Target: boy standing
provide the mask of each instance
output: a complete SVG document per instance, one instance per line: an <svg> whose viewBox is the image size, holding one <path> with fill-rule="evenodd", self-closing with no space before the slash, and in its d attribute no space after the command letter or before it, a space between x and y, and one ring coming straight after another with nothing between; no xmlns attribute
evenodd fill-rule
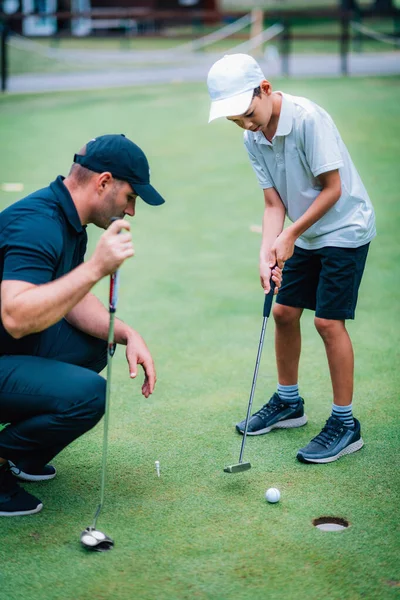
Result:
<svg viewBox="0 0 400 600"><path fill-rule="evenodd" d="M298 369L301 346L300 318L305 308L315 310L315 326L323 340L328 360L333 391L332 412L321 432L305 447L298 450L297 459L306 463L327 463L358 450L363 446L359 421L353 417L352 408L354 360L351 341L345 326L346 319L354 319L357 297L370 242L376 234L373 208L365 188L335 125L325 110L307 99L273 91L256 61L249 55L235 54L226 56L214 64L208 73L208 87L212 102L209 121L224 116L245 130L244 141L251 163L264 194L265 203L260 261L260 276L263 287L268 292L271 269L276 264L283 269L283 280L273 311L276 327L275 347L278 373L278 388L268 402L250 418L248 435L265 434L276 428L289 428L303 426L307 421L298 386ZM283 229L286 214L292 223ZM243 421L235 427L243 434Z"/></svg>

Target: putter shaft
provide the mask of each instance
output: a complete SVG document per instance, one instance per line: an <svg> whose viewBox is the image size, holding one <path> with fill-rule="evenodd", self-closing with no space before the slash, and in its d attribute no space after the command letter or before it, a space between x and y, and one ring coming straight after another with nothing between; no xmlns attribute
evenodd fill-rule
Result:
<svg viewBox="0 0 400 600"><path fill-rule="evenodd" d="M108 445L108 435L110 404L111 376L112 359L115 351L114 334L114 323L116 308L118 297L119 275L119 270L110 275L109 310L108 352L107 353L107 373L105 401L104 428L103 439L102 462L100 496L100 502L97 508L94 518L92 528L96 530L97 521L104 503L104 498L106 478L106 468Z"/></svg>
<svg viewBox="0 0 400 600"><path fill-rule="evenodd" d="M268 322L268 317L264 316L258 349L255 368L253 378L250 395L247 412L244 430L239 459L239 463L242 463L247 434L248 427L254 395L261 357L264 342L267 320Z"/></svg>
<svg viewBox="0 0 400 600"><path fill-rule="evenodd" d="M263 320L255 366L250 394L245 422L245 426L241 446L239 460L237 464L229 466L224 469L224 472L231 473L241 472L250 469L252 465L248 462L243 464L243 456L247 435L248 427L258 374L262 351L263 347L267 322L270 314L275 288L275 284L271 277L270 284L270 291L265 296L263 310Z"/></svg>

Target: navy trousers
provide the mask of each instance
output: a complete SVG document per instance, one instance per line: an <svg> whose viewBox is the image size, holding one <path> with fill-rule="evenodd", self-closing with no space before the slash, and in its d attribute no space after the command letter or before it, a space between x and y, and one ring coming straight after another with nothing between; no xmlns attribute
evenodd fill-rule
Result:
<svg viewBox="0 0 400 600"><path fill-rule="evenodd" d="M105 379L98 374L107 364L107 343L84 333L71 326L67 321L62 320L45 331L29 337L28 354L0 354L0 422L9 424L0 432L0 457L11 460L22 469L28 471L30 466L42 467L71 442L93 427L103 417L105 406Z"/></svg>

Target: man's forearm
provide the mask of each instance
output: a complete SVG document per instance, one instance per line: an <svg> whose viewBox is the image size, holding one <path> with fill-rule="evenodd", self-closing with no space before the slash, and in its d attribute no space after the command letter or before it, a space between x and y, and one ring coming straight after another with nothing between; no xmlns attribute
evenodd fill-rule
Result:
<svg viewBox="0 0 400 600"><path fill-rule="evenodd" d="M88 293L65 317L69 323L78 329L94 337L105 340L108 340L109 320L109 311L95 295ZM133 330L119 319L115 319L114 326L114 338L117 343L126 345L129 333Z"/></svg>
<svg viewBox="0 0 400 600"><path fill-rule="evenodd" d="M3 321L7 328L13 331L14 337L18 338L44 330L56 323L78 303L90 290L100 277L92 265L88 260L68 274L54 281L40 285L28 285L15 295L9 309L2 313ZM25 282L21 282L22 287Z"/></svg>

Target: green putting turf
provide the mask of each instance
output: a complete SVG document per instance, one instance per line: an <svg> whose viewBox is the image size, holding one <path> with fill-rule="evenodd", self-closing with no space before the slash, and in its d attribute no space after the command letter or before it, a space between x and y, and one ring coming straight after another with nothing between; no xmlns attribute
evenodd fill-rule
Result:
<svg viewBox="0 0 400 600"><path fill-rule="evenodd" d="M157 389L149 401L140 396L141 381L130 381L122 347L114 357L106 501L98 526L115 539L115 549L105 554L88 553L79 546L79 532L91 523L98 501L103 427L102 423L55 458L58 475L54 481L28 486L45 503L42 513L29 517L0 519L0 600L246 600L389 599L398 597L400 582L397 513L399 502L398 454L399 342L399 175L400 131L399 78L276 81L276 88L313 98L333 115L375 204L378 236L371 246L355 322L348 323L356 354L355 415L361 420L365 448L330 465L302 465L295 460L296 451L320 430L330 412L331 391L325 355L310 312L304 314L300 384L310 422L303 428L248 439L245 458L253 463L250 472L234 475L223 473L223 466L237 462L241 441L233 425L245 415L261 325L263 296L257 279L260 235L249 230L261 222L263 200L242 145L240 129L222 120L207 126L208 100L205 85L178 85L60 94L12 96L0 98L1 183L24 183L26 193L46 185L59 173L67 174L74 152L96 134L125 132L149 154L153 181L168 201L157 209L139 202L132 229L137 256L122 267L118 316L132 324L145 338L154 355L158 371ZM276 388L276 375L273 346L274 328L272 318L268 325L255 402L257 409ZM310 525L313 518L328 515L345 518L352 526L343 532L321 532ZM267 487L280 488L280 503L269 506L263 497ZM0 191L0 208L18 199L22 194ZM94 291L106 302L109 281L102 281ZM90 226L90 253L100 232ZM154 461L160 460L161 478L156 477Z"/></svg>

